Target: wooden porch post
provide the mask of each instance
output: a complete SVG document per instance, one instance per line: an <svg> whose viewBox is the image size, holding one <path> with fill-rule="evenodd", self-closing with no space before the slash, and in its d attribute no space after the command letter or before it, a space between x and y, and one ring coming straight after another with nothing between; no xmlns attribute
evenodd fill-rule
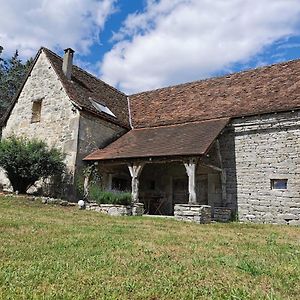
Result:
<svg viewBox="0 0 300 300"><path fill-rule="evenodd" d="M190 159L189 162L184 162L184 166L185 166L188 177L188 181L189 199L189 204L196 204L197 202L196 191L195 187L196 183L196 169L197 161L194 157L193 159Z"/></svg>
<svg viewBox="0 0 300 300"><path fill-rule="evenodd" d="M135 163L128 165L129 170L132 180L132 184L131 182L132 188L132 203L134 204L139 202L139 177L143 168L144 164L140 163Z"/></svg>
<svg viewBox="0 0 300 300"><path fill-rule="evenodd" d="M112 177L113 174L109 173L108 174L107 180L108 179L107 183L107 187L110 192L112 189L112 179L113 175Z"/></svg>

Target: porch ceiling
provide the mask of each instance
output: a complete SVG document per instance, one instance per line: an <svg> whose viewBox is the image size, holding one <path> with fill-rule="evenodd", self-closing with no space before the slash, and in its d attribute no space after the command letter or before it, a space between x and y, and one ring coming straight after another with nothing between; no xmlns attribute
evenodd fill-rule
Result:
<svg viewBox="0 0 300 300"><path fill-rule="evenodd" d="M230 120L227 118L174 125L148 128L134 129L130 131L111 144L104 148L95 151L83 159L86 160L106 160L155 157L177 156L198 155L202 155L206 153L212 143L217 137Z"/></svg>

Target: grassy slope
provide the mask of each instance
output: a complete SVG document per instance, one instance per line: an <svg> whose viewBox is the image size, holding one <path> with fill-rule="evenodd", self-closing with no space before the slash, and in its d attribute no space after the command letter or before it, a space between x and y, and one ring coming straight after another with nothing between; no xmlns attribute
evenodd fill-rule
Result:
<svg viewBox="0 0 300 300"><path fill-rule="evenodd" d="M0 298L7 299L154 299L300 299L300 228L284 226L225 224L199 225L161 219L141 217L109 217L94 212L80 211L75 208L49 206L27 200L0 198Z"/></svg>

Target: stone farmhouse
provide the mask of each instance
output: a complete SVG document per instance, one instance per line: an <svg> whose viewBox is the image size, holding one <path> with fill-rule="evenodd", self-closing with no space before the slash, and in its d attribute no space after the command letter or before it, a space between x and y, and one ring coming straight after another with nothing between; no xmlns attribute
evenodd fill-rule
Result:
<svg viewBox="0 0 300 300"><path fill-rule="evenodd" d="M128 96L72 64L74 50L67 48L63 59L46 48L40 48L28 76L4 120L2 134L4 138L13 134L42 139L52 146L62 149L66 154L66 164L74 178L85 163L94 163L101 173L103 187L109 189L131 190L134 203L142 202L149 214L173 215L180 204L191 212L201 205L209 205L216 220L227 220L231 214L242 221L300 225L300 59L221 77L198 81L136 94Z"/></svg>

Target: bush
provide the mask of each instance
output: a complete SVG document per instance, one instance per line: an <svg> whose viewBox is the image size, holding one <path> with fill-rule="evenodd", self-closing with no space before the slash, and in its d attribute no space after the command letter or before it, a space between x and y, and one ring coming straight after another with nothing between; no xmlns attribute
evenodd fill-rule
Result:
<svg viewBox="0 0 300 300"><path fill-rule="evenodd" d="M44 142L36 140L30 140L22 138L11 137L0 142L0 165L5 171L13 187L14 191L18 191L21 193L26 193L27 189L33 185L37 180L51 176L60 175L65 171L65 165L63 162L64 156L59 150L52 148L50 150Z"/></svg>
<svg viewBox="0 0 300 300"><path fill-rule="evenodd" d="M91 185L89 189L89 199L94 201L99 204L110 204L127 205L131 204L131 193L129 192L123 192L114 190L110 191L103 191L99 186L95 185Z"/></svg>

